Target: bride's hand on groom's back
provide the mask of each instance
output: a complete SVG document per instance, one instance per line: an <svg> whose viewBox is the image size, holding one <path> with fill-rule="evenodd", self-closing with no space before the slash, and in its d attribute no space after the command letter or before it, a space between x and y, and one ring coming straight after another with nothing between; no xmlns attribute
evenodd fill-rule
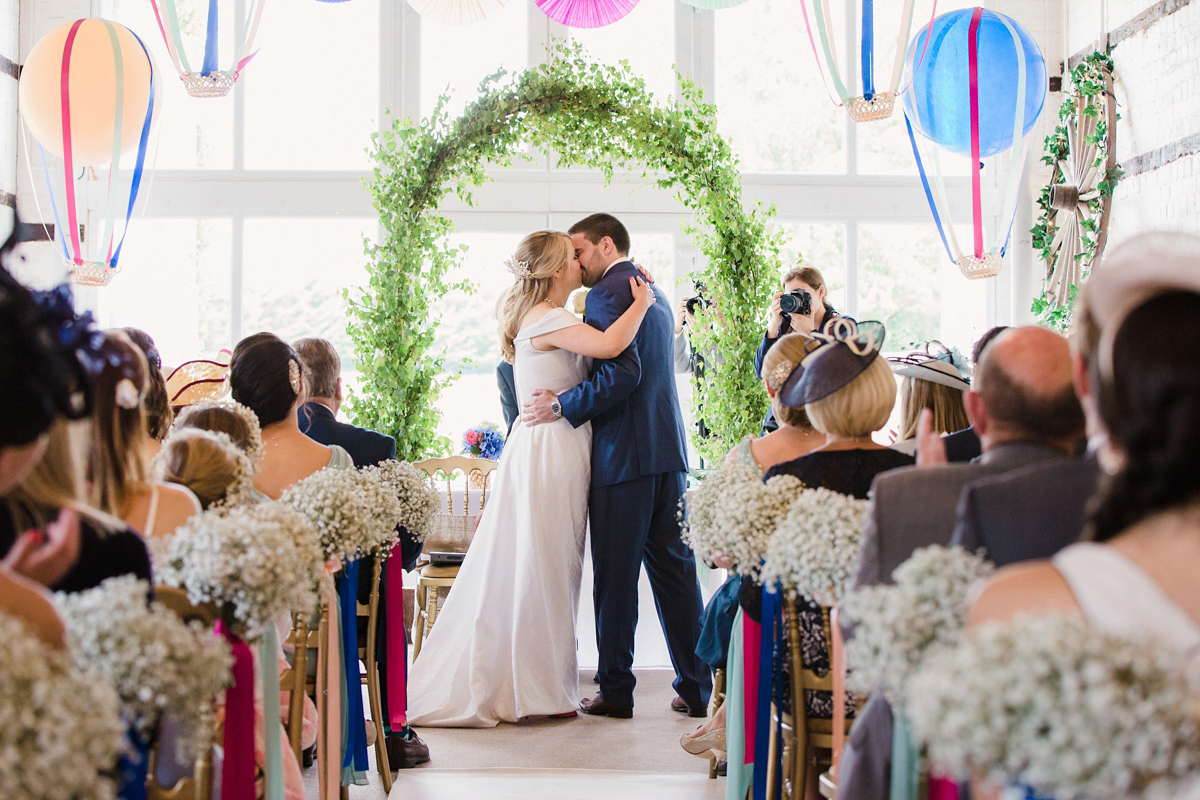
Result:
<svg viewBox="0 0 1200 800"><path fill-rule="evenodd" d="M644 281L637 277L630 277L630 285L634 304L640 304L643 308L647 309L656 302L656 297L650 283Z"/></svg>

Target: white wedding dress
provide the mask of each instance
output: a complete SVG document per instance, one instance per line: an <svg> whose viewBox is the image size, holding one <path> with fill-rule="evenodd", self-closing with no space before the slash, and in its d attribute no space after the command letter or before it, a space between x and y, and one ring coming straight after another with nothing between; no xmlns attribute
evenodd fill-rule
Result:
<svg viewBox="0 0 1200 800"><path fill-rule="evenodd" d="M409 724L416 726L488 727L530 716L561 714L577 709L578 677L575 628L582 569L590 479L591 423L575 428L565 419L526 428L518 417L505 445L487 503L466 558L408 678ZM515 340L515 381L519 404L528 400L534 390L541 388L561 393L586 379L590 361L566 350L537 351L530 338L583 322L563 309L554 309L519 333Z"/></svg>

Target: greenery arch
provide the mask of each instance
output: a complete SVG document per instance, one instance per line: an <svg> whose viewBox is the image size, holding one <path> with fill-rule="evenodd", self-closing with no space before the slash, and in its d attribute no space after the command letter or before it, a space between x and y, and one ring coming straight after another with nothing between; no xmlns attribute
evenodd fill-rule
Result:
<svg viewBox="0 0 1200 800"><path fill-rule="evenodd" d="M516 75L496 74L480 83L480 97L452 122L444 109L445 96L420 127L403 120L373 137L374 174L367 182L384 231L381 243L367 242L369 285L357 293L348 292L351 336L355 344L363 389L349 404L355 423L395 436L399 459L415 460L433 454L439 413L434 405L440 391L454 380L432 348L438 322L432 315L435 302L455 287L447 278L462 254L445 239L455 226L436 209L449 191L471 204L471 190L487 181L485 164L509 165L529 144L556 153L562 164L599 168L609 181L615 168L640 171L697 213L696 240L709 260L701 278L720 313L707 315L711 326L692 339L704 349L723 354L725 366L712 371L695 399L714 438L695 442L708 461L715 460L747 433L756 433L768 402L751 366L761 335L761 320L779 275L779 235L769 231L765 222L774 209L744 208L737 162L726 140L716 132L716 108L702 102L700 90L683 79L682 101L658 104L626 66L612 67L588 61L579 46L561 45L548 62Z"/></svg>

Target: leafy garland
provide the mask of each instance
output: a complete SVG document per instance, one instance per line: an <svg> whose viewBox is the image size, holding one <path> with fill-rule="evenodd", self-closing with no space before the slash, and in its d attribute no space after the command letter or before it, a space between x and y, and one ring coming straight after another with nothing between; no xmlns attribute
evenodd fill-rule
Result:
<svg viewBox="0 0 1200 800"><path fill-rule="evenodd" d="M1095 52L1085 57L1070 72L1072 90L1065 95L1059 110L1059 125L1046 139L1042 162L1054 168L1051 180L1041 191L1038 201L1040 213L1037 223L1031 231L1033 248L1040 252L1043 262L1049 265L1052 257L1051 247L1056 231L1052 224L1056 212L1050 205L1051 186L1063 179L1059 164L1069 157L1067 126L1078 108L1080 113L1097 119L1095 132L1087 138L1087 142L1097 147L1095 164L1098 168L1106 162L1110 142L1103 98L1113 67L1112 58L1106 53ZM1061 305L1044 287L1042 294L1034 299L1032 309L1040 323L1052 329L1066 331L1071 319L1071 312L1079 286L1072 283L1066 305ZM1097 247L1098 219L1094 216L1082 221L1080 261L1091 264ZM1111 197L1122 174L1121 170L1115 169L1108 172L1097 186L1100 195L1087 202L1094 215L1099 215L1104 197Z"/></svg>
<svg viewBox="0 0 1200 800"><path fill-rule="evenodd" d="M367 183L383 229L382 243L367 242L369 285L356 295L347 292L351 321L348 330L355 344L364 391L350 401L355 423L394 435L399 459L411 461L435 454L437 425L436 398L455 378L445 372L442 356L430 352L439 320L431 313L437 301L455 287L447 278L463 254L445 241L455 225L437 210L450 190L470 205L473 189L488 180L486 165L510 166L514 155L523 157L528 144L557 154L560 165L598 168L610 181L616 168L638 171L661 187L675 189L677 198L696 213L698 243L709 259L702 277L718 310L694 344L721 353L731 368L711 371L694 400L714 438L695 441L703 456L716 461L745 434L756 430L768 404L765 394L750 368L759 340L761 316L778 279L780 235L766 228L774 209L744 208L736 158L717 128L715 107L702 101L701 91L681 76L682 100L658 104L625 63L618 67L591 63L577 43L556 46L548 62L512 76L502 71L481 81L480 95L456 121L448 118L445 95L421 125L397 119L391 129L372 136L375 171Z"/></svg>

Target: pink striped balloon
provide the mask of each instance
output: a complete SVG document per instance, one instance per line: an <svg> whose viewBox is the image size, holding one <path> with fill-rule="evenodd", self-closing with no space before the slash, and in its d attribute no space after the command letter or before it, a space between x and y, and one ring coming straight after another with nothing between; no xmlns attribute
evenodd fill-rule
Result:
<svg viewBox="0 0 1200 800"><path fill-rule="evenodd" d="M569 27L584 28L596 28L606 26L618 21L627 15L636 7L638 0L536 0L538 7L550 18Z"/></svg>

